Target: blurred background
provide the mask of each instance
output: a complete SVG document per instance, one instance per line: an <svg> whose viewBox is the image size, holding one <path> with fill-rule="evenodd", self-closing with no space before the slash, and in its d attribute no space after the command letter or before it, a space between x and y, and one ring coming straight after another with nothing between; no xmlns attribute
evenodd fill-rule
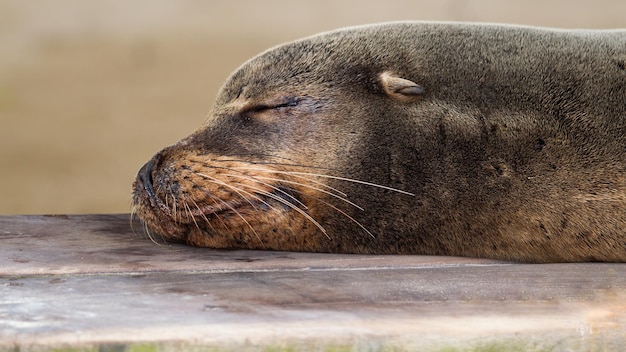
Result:
<svg viewBox="0 0 626 352"><path fill-rule="evenodd" d="M218 89L229 74L248 58L271 46L318 32L345 26L395 20L433 20L499 22L570 28L626 28L626 0L527 0L523 1L471 0L406 1L330 0L240 0L236 1L162 0L0 0L0 214L15 214L128 212L130 208L130 188L136 172L155 152L187 135L200 125L211 106Z"/></svg>

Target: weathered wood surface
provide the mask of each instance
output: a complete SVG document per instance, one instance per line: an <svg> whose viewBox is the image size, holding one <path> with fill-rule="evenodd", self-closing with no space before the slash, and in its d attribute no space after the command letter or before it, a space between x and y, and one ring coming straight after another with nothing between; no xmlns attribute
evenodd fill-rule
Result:
<svg viewBox="0 0 626 352"><path fill-rule="evenodd" d="M244 350L348 350L361 351L428 350L597 351L618 351L626 346L626 265L605 263L529 265L463 258L412 256L368 256L256 251L223 251L194 248L181 245L155 245L144 236L140 225L136 223L132 232L128 215L78 215L74 216L0 216L0 350L42 350L57 348L132 350L140 345L151 350L212 349L235 351Z"/></svg>

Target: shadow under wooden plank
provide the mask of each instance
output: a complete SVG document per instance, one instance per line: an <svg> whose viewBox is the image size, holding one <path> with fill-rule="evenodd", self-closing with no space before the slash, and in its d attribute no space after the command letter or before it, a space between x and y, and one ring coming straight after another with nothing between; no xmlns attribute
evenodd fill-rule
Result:
<svg viewBox="0 0 626 352"><path fill-rule="evenodd" d="M617 350L626 342L626 265L601 263L528 265L467 258L415 256L373 256L257 251L230 251L195 248L177 244L154 244L144 235L140 224L134 223L134 234L128 214L115 215L0 216L0 349L15 350L44 349L54 347L84 349L118 346L122 351L144 343L167 349L218 348L231 351L265 349L319 350L342 348L346 350L471 350L477 348L504 350Z"/></svg>

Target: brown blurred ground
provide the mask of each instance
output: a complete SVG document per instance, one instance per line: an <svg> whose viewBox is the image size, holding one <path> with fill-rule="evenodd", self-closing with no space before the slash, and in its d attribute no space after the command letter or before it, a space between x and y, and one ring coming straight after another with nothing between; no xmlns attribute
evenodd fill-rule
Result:
<svg viewBox="0 0 626 352"><path fill-rule="evenodd" d="M76 0L0 1L0 214L125 212L129 210L130 188L136 170L156 151L188 134L200 124L211 105L217 90L228 74L248 58L272 45L321 31L349 25L396 20L442 20L500 22L572 28L626 28L626 4L623 0L589 1L498 1L494 0L402 1L306 1L280 0L264 1L242 0L238 1Z"/></svg>

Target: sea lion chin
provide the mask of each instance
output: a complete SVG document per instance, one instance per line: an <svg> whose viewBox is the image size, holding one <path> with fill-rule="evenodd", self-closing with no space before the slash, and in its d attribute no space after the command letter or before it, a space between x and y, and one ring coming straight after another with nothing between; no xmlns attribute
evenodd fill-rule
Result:
<svg viewBox="0 0 626 352"><path fill-rule="evenodd" d="M341 29L278 46L251 59L232 74L221 89L206 123L190 136L160 151L140 169L133 187L134 210L150 232L194 246L348 253L453 255L531 262L626 261L626 180L626 31L569 31L513 26L442 23L402 22Z"/></svg>

